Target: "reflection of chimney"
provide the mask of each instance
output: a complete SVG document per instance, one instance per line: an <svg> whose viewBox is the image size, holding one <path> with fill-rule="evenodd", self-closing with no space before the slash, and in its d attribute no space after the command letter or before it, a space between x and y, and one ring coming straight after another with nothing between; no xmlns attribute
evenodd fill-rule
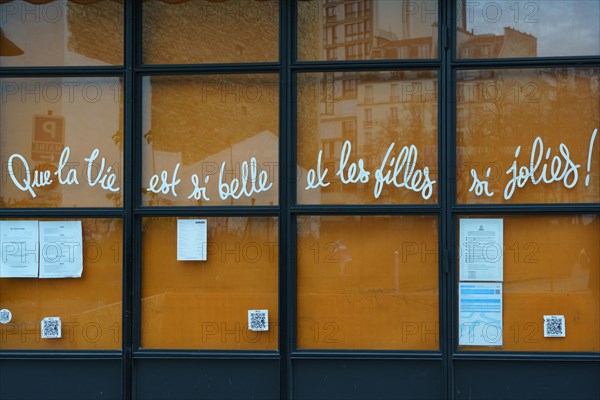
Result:
<svg viewBox="0 0 600 400"><path fill-rule="evenodd" d="M4 34L3 30L0 27L0 56L18 56L24 54L24 51L7 38Z"/></svg>

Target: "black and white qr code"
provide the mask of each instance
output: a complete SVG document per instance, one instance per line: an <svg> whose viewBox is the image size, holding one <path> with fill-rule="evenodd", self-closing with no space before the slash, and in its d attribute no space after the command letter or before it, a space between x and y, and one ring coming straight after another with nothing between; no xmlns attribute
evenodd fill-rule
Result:
<svg viewBox="0 0 600 400"><path fill-rule="evenodd" d="M248 324L249 330L254 331L268 331L268 310L248 310Z"/></svg>
<svg viewBox="0 0 600 400"><path fill-rule="evenodd" d="M61 322L60 318L56 317L48 317L41 320L41 337L45 339L52 339L61 338Z"/></svg>
<svg viewBox="0 0 600 400"><path fill-rule="evenodd" d="M544 337L566 337L565 326L565 321L564 316L560 315L552 315L550 316L544 316Z"/></svg>

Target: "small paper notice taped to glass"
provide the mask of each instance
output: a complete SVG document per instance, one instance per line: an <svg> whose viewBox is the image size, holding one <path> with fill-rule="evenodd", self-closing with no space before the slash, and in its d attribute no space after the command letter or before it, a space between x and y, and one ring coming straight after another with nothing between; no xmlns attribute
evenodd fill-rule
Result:
<svg viewBox="0 0 600 400"><path fill-rule="evenodd" d="M207 261L207 219L179 219L177 222L177 261Z"/></svg>

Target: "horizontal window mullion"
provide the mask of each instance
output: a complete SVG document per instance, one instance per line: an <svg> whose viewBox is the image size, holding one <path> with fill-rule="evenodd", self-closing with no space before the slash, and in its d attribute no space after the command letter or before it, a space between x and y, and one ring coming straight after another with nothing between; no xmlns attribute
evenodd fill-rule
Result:
<svg viewBox="0 0 600 400"><path fill-rule="evenodd" d="M561 67L573 66L582 67L588 66L590 67L600 65L600 57L592 56L584 57L563 57L541 58L497 59L480 59L458 60L451 60L451 67L454 69L496 69L519 68Z"/></svg>
<svg viewBox="0 0 600 400"><path fill-rule="evenodd" d="M29 218L33 217L54 218L66 217L79 218L123 218L125 215L125 211L121 208L19 208L5 209L0 209L1 218Z"/></svg>
<svg viewBox="0 0 600 400"><path fill-rule="evenodd" d="M0 68L0 77L107 77L120 76L124 75L126 71L126 67L97 67L92 67L4 67Z"/></svg>

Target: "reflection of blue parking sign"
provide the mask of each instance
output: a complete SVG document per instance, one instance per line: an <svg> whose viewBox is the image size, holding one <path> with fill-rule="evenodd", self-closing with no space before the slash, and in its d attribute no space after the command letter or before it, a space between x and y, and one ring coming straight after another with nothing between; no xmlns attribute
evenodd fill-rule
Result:
<svg viewBox="0 0 600 400"><path fill-rule="evenodd" d="M50 115L35 115L34 118L33 140L38 142L53 143L63 143L64 139L64 117L58 117Z"/></svg>

